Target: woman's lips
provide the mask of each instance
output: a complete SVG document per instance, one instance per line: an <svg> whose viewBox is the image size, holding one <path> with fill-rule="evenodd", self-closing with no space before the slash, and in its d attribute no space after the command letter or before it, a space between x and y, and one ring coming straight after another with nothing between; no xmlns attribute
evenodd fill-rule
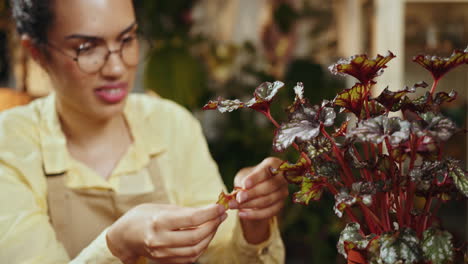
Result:
<svg viewBox="0 0 468 264"><path fill-rule="evenodd" d="M101 86L98 88L94 90L97 97L101 100L107 103L118 103L122 101L127 96L128 86L126 83L118 83L116 84L110 84Z"/></svg>

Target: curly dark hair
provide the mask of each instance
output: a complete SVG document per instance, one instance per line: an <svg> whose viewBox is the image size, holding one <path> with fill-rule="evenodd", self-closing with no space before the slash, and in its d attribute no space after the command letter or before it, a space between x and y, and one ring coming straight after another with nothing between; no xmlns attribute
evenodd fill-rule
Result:
<svg viewBox="0 0 468 264"><path fill-rule="evenodd" d="M12 15L16 22L16 26L17 30L20 35L26 34L37 44L42 44L47 43L47 33L54 20L54 13L52 9L54 5L54 0L10 0L10 4L12 11ZM132 0L136 10L140 1Z"/></svg>
<svg viewBox="0 0 468 264"><path fill-rule="evenodd" d="M52 7L54 6L54 0L10 0L10 4L12 11L12 15L16 22L16 27L19 34L27 34L35 43L40 44L47 42L47 32L54 19Z"/></svg>

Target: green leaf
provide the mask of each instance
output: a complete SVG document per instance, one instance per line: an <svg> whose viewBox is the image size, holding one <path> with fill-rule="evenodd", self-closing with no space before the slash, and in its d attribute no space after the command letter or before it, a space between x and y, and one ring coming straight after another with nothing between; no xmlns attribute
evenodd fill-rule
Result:
<svg viewBox="0 0 468 264"><path fill-rule="evenodd" d="M443 57L434 56L426 55L427 56L422 55L414 56L413 61L419 64L429 71L432 75L435 80L439 80L445 74L456 67L463 64L468 64L468 47L463 51L459 50L455 50L451 56L447 58Z"/></svg>
<svg viewBox="0 0 468 264"><path fill-rule="evenodd" d="M380 237L381 245L380 251L380 255L384 264L394 264L399 262L397 261L403 261L403 263L408 264L416 263L422 260L422 251L420 247L420 243L415 231L406 227L401 230L393 233L388 233L384 234Z"/></svg>
<svg viewBox="0 0 468 264"><path fill-rule="evenodd" d="M384 56L380 55L373 59L368 59L366 54L353 56L345 60L341 59L335 64L329 67L329 69L333 74L340 75L349 75L354 77L359 80L362 84L366 84L372 81L376 77L383 73L383 69L387 67L386 65L389 61L395 57L395 56L392 52L388 51L388 54Z"/></svg>
<svg viewBox="0 0 468 264"><path fill-rule="evenodd" d="M325 184L323 180L319 178L304 177L301 186L300 190L293 194L293 200L296 204L297 203L305 205L308 205L311 200L316 201L320 200Z"/></svg>
<svg viewBox="0 0 468 264"><path fill-rule="evenodd" d="M452 235L448 232L433 228L423 231L422 248L424 255L425 259L433 264L443 264L452 263L454 256L454 250L452 242Z"/></svg>
<svg viewBox="0 0 468 264"><path fill-rule="evenodd" d="M468 177L467 172L460 168L459 163L460 162L450 159L447 161L447 165L449 169L449 175L453 180L455 185L459 191L465 195L465 197L468 197Z"/></svg>

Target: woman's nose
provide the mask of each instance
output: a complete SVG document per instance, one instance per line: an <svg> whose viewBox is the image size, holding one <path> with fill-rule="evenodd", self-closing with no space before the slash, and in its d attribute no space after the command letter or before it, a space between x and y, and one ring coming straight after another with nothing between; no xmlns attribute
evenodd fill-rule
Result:
<svg viewBox="0 0 468 264"><path fill-rule="evenodd" d="M101 71L102 75L106 77L113 78L117 78L121 76L125 71L126 67L122 59L118 50L110 52Z"/></svg>

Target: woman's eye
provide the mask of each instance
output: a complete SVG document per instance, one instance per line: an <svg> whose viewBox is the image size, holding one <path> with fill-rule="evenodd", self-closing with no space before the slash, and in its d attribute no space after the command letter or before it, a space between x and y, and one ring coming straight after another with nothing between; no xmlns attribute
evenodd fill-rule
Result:
<svg viewBox="0 0 468 264"><path fill-rule="evenodd" d="M124 44L128 44L133 42L136 38L135 36L128 36L124 38L123 37L122 42Z"/></svg>
<svg viewBox="0 0 468 264"><path fill-rule="evenodd" d="M85 53L93 50L95 46L94 44L90 43L82 43L84 44L80 44L78 48L76 50L77 54Z"/></svg>

